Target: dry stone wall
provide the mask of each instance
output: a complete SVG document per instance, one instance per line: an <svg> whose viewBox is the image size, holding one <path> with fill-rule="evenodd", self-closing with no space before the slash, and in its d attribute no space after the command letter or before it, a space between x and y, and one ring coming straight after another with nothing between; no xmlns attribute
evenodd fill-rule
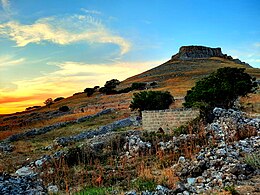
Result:
<svg viewBox="0 0 260 195"><path fill-rule="evenodd" d="M158 131L160 127L161 128L166 132L170 132L176 128L187 123L188 122L199 116L199 110L190 109L186 109L182 108L183 109L174 109L162 110L146 111L142 111L142 125L144 130L151 131Z"/></svg>

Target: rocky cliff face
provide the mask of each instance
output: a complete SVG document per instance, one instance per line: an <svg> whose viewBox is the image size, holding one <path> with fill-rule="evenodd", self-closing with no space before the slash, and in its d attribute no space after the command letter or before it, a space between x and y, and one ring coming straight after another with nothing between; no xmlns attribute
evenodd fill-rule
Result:
<svg viewBox="0 0 260 195"><path fill-rule="evenodd" d="M224 56L221 50L221 48L213 48L201 46L183 46L179 49L179 53L178 53L172 57L175 58L177 58L183 60L195 59L202 58L218 57L222 57Z"/></svg>
<svg viewBox="0 0 260 195"><path fill-rule="evenodd" d="M250 65L237 59L233 59L232 57L222 53L221 48L213 48L202 46L183 46L178 50L180 51L176 54L172 56L172 59L182 60L186 60L199 59L215 57L219 57L233 61L236 63L245 65L249 67L251 67Z"/></svg>

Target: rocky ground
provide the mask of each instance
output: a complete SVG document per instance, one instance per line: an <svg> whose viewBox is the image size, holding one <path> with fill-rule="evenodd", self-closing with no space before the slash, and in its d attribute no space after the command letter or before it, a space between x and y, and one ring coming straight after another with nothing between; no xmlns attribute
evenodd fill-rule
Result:
<svg viewBox="0 0 260 195"><path fill-rule="evenodd" d="M174 194L182 195L197 194L208 194L219 193L222 189L232 190L234 185L236 189L240 194L260 194L259 178L260 168L260 150L260 131L259 127L260 123L260 119L252 119L246 118L242 112L230 109L226 110L215 107L214 112L215 118L213 122L207 125L202 132L207 143L204 147L198 147L198 152L191 157L179 156L177 162L172 164L170 168L179 179L174 188L170 188L158 184L154 191L141 191L131 190L124 193L130 195L140 194L147 195ZM58 185L50 183L46 186L40 178L41 172L38 171L51 159L59 159L67 156L66 150L62 149L52 155L45 155L38 159L19 169L13 174L2 173L0 176L0 194L44 194L61 192ZM125 158L130 160L143 154L153 154L152 150L157 147L159 151L166 153L169 151L180 151L185 143L198 143L201 138L195 134L183 134L179 136L173 136L170 140L157 142L156 146L150 141L143 140L143 132L139 131L129 131L127 132L121 132L124 138L122 148L118 154L119 158ZM115 131L121 128L139 126L140 122L138 116L117 121L90 131L84 132L74 136L68 137L64 137L54 140L53 145L48 147L50 149L56 145L65 149L67 145L85 139L92 151L102 151L109 142L109 137L112 137ZM115 194L117 192L110 192Z"/></svg>

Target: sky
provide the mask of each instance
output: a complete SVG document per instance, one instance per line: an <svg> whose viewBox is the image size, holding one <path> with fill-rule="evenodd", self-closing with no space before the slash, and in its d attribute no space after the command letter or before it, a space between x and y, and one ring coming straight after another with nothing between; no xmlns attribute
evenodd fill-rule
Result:
<svg viewBox="0 0 260 195"><path fill-rule="evenodd" d="M221 47L223 52L248 63L255 68L260 68L260 0L220 0L216 1L200 0L86 0L0 0L0 114L22 111L27 107L37 105L42 105L47 98L66 97L70 96L74 93L83 91L86 87L103 86L106 80L119 79L120 81L161 64L170 59L183 45L200 45L212 47Z"/></svg>

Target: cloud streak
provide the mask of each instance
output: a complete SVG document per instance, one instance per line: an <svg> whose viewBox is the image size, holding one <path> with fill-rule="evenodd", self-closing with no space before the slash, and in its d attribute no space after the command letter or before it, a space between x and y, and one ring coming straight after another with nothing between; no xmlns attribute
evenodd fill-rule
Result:
<svg viewBox="0 0 260 195"><path fill-rule="evenodd" d="M95 10L91 10L83 8L80 9L80 10L88 14L102 15L102 12Z"/></svg>
<svg viewBox="0 0 260 195"><path fill-rule="evenodd" d="M46 98L50 97L54 98L60 96L70 96L74 93L82 91L87 87L92 87L98 85L103 86L106 81L115 78L121 80L123 80L130 76L132 76L155 66L164 62L166 60L160 60L156 61L136 62L116 62L108 64L92 64L80 62L76 62L70 61L58 63L49 63L49 65L53 65L59 67L59 70L54 71L51 73L43 75L41 77L13 82L13 84L18 87L10 92L0 88L0 94L4 94L6 98L2 98L0 102L0 106L4 109L11 107L14 100L18 100L22 106L22 101L25 101L27 107L30 103L31 106L41 104ZM30 98L27 97L31 97L32 102L27 102Z"/></svg>
<svg viewBox="0 0 260 195"><path fill-rule="evenodd" d="M10 2L9 0L1 0L1 4L3 9L6 13L11 13L11 9Z"/></svg>
<svg viewBox="0 0 260 195"><path fill-rule="evenodd" d="M24 63L26 59L24 58L15 59L13 56L5 55L7 56L0 56L0 69L12 66L15 66L23 63L23 61Z"/></svg>
<svg viewBox="0 0 260 195"><path fill-rule="evenodd" d="M43 42L49 42L61 45L66 45L78 42L85 42L89 44L93 43L112 44L118 45L120 48L120 54L126 54L130 49L130 44L128 41L121 37L112 33L103 25L99 21L92 17L83 15L73 15L75 16L68 17L64 19L53 17L45 18L38 20L34 23L29 25L22 24L18 22L14 21L10 21L6 23L0 25L0 36L8 38L16 43L17 47L23 47L31 43L39 44ZM72 22L69 24L66 22ZM80 29L77 31L74 29Z"/></svg>

